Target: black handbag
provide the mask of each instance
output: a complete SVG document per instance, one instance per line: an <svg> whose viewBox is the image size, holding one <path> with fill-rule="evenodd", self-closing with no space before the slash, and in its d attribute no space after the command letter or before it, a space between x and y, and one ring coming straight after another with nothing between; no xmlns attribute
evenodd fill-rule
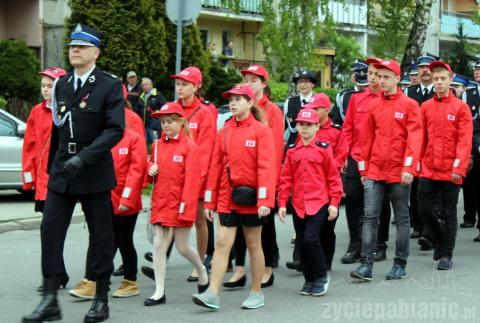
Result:
<svg viewBox="0 0 480 323"><path fill-rule="evenodd" d="M228 159L226 143L227 138L228 128L226 128L225 131L224 144L224 148L226 161L226 165L227 175L232 191L232 199L235 204L245 206L255 206L257 203L257 192L256 188L248 186L241 186L233 187L231 180L230 173L230 169Z"/></svg>

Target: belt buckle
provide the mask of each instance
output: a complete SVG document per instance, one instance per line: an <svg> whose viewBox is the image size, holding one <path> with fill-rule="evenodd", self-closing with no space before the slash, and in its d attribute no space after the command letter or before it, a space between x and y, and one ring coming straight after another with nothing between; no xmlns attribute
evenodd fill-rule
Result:
<svg viewBox="0 0 480 323"><path fill-rule="evenodd" d="M68 153L71 154L76 154L77 150L76 143L72 142L69 142L68 145Z"/></svg>

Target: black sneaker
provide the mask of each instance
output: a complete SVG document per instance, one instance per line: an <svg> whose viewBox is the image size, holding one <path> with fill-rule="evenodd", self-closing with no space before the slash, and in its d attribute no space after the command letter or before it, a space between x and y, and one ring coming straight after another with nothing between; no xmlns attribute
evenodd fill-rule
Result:
<svg viewBox="0 0 480 323"><path fill-rule="evenodd" d="M298 266L300 265L300 261L294 261L296 260L290 262L286 262L286 267L289 269L293 270L297 270Z"/></svg>
<svg viewBox="0 0 480 323"><path fill-rule="evenodd" d="M424 251L428 251L434 249L434 246L431 240L428 238L424 236L423 236L419 238L418 243L420 246L420 250Z"/></svg>
<svg viewBox="0 0 480 323"><path fill-rule="evenodd" d="M351 272L350 275L353 278L359 279L365 281L371 281L372 279L372 270L371 266L365 263L362 263L356 270Z"/></svg>
<svg viewBox="0 0 480 323"><path fill-rule="evenodd" d="M300 295L308 296L312 294L313 282L305 282L300 292Z"/></svg>
<svg viewBox="0 0 480 323"><path fill-rule="evenodd" d="M480 242L480 232L479 235L472 240L475 242Z"/></svg>
<svg viewBox="0 0 480 323"><path fill-rule="evenodd" d="M341 259L341 262L344 264L351 264L356 262L360 260L360 250L358 249L350 249L350 247Z"/></svg>
<svg viewBox="0 0 480 323"><path fill-rule="evenodd" d="M327 276L318 278L313 282L313 285L311 291L311 295L314 296L321 296L325 294L328 290L329 284L329 279L328 274Z"/></svg>
<svg viewBox="0 0 480 323"><path fill-rule="evenodd" d="M466 222L464 222L460 224L460 227L463 228L470 228L474 227L474 223Z"/></svg>
<svg viewBox="0 0 480 323"><path fill-rule="evenodd" d="M149 278L155 281L154 271L153 268L146 266L142 266L141 269L142 273Z"/></svg>
<svg viewBox="0 0 480 323"><path fill-rule="evenodd" d="M374 252L373 257L374 262L378 262L386 260L386 250L384 249L378 249Z"/></svg>
<svg viewBox="0 0 480 323"><path fill-rule="evenodd" d="M113 276L124 276L125 271L124 268L123 263L119 268L112 273Z"/></svg>
<svg viewBox="0 0 480 323"><path fill-rule="evenodd" d="M421 237L421 232L417 230L413 229L410 235L411 240L412 239L416 239Z"/></svg>
<svg viewBox="0 0 480 323"><path fill-rule="evenodd" d="M438 262L437 266L437 270L449 270L453 268L453 262L450 257L446 256L443 256Z"/></svg>
<svg viewBox="0 0 480 323"><path fill-rule="evenodd" d="M145 260L150 261L148 262L153 262L153 256L152 252L146 252L144 255Z"/></svg>

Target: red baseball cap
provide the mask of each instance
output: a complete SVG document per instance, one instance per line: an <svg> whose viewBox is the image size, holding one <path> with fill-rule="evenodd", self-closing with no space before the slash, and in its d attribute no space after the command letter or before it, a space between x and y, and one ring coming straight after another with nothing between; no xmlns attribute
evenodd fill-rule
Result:
<svg viewBox="0 0 480 323"><path fill-rule="evenodd" d="M268 81L269 75L266 69L261 65L252 65L245 69L240 71L240 72L242 75L249 74L253 74L259 76L260 76L266 81Z"/></svg>
<svg viewBox="0 0 480 323"><path fill-rule="evenodd" d="M202 82L202 74L199 68L195 67L188 67L184 69L180 72L180 73L172 75L169 76L172 78L177 79L181 79L194 84L195 85L200 85Z"/></svg>
<svg viewBox="0 0 480 323"><path fill-rule="evenodd" d="M163 105L160 109L160 110L153 112L151 116L153 118L158 118L162 115L175 114L179 115L185 119L185 115L183 109L179 103L175 102L167 102L167 103Z"/></svg>
<svg viewBox="0 0 480 323"><path fill-rule="evenodd" d="M375 63L373 66L378 69L382 69L382 68L390 70L398 76L401 74L401 69L397 62L394 60L384 60L380 63Z"/></svg>
<svg viewBox="0 0 480 323"><path fill-rule="evenodd" d="M224 92L223 91L222 97L226 98L224 99L229 99L231 95L244 95L248 96L251 100L255 100L255 95L250 85L246 84L236 84L233 88L228 91Z"/></svg>
<svg viewBox="0 0 480 323"><path fill-rule="evenodd" d="M49 77L53 79L56 79L65 75L66 73L67 72L63 69L54 67L55 68L50 68L38 73L41 75Z"/></svg>
<svg viewBox="0 0 480 323"><path fill-rule="evenodd" d="M441 61L435 61L429 64L429 69L432 70L436 67L441 67L446 69L450 72L449 73L453 74L453 72L449 64L445 63Z"/></svg>
<svg viewBox="0 0 480 323"><path fill-rule="evenodd" d="M314 109L319 108L329 108L331 107L331 103L329 98L326 94L322 93L318 93L318 94L313 95L309 101L302 107L305 108L310 108Z"/></svg>
<svg viewBox="0 0 480 323"><path fill-rule="evenodd" d="M384 60L380 58L367 58L365 61L365 62L367 65L374 64L378 64L382 62Z"/></svg>
<svg viewBox="0 0 480 323"><path fill-rule="evenodd" d="M319 123L319 118L316 110L309 108L304 108L300 110L296 119L296 122L306 122L314 124Z"/></svg>

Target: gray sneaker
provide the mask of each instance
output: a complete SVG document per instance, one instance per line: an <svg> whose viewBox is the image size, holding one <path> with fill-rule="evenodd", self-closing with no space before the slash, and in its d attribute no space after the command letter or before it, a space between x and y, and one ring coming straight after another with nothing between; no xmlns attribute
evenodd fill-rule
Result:
<svg viewBox="0 0 480 323"><path fill-rule="evenodd" d="M264 296L262 292L255 292L251 291L248 298L242 303L242 308L247 309L256 309L264 306Z"/></svg>
<svg viewBox="0 0 480 323"><path fill-rule="evenodd" d="M311 295L314 296L321 296L325 294L328 290L330 280L328 275L326 275L326 276L315 279L315 280L312 287Z"/></svg>
<svg viewBox="0 0 480 323"><path fill-rule="evenodd" d="M207 289L206 291L200 294L193 294L192 296L192 300L195 304L212 309L219 309L220 307L220 301L219 297L214 294L209 290L211 289Z"/></svg>

